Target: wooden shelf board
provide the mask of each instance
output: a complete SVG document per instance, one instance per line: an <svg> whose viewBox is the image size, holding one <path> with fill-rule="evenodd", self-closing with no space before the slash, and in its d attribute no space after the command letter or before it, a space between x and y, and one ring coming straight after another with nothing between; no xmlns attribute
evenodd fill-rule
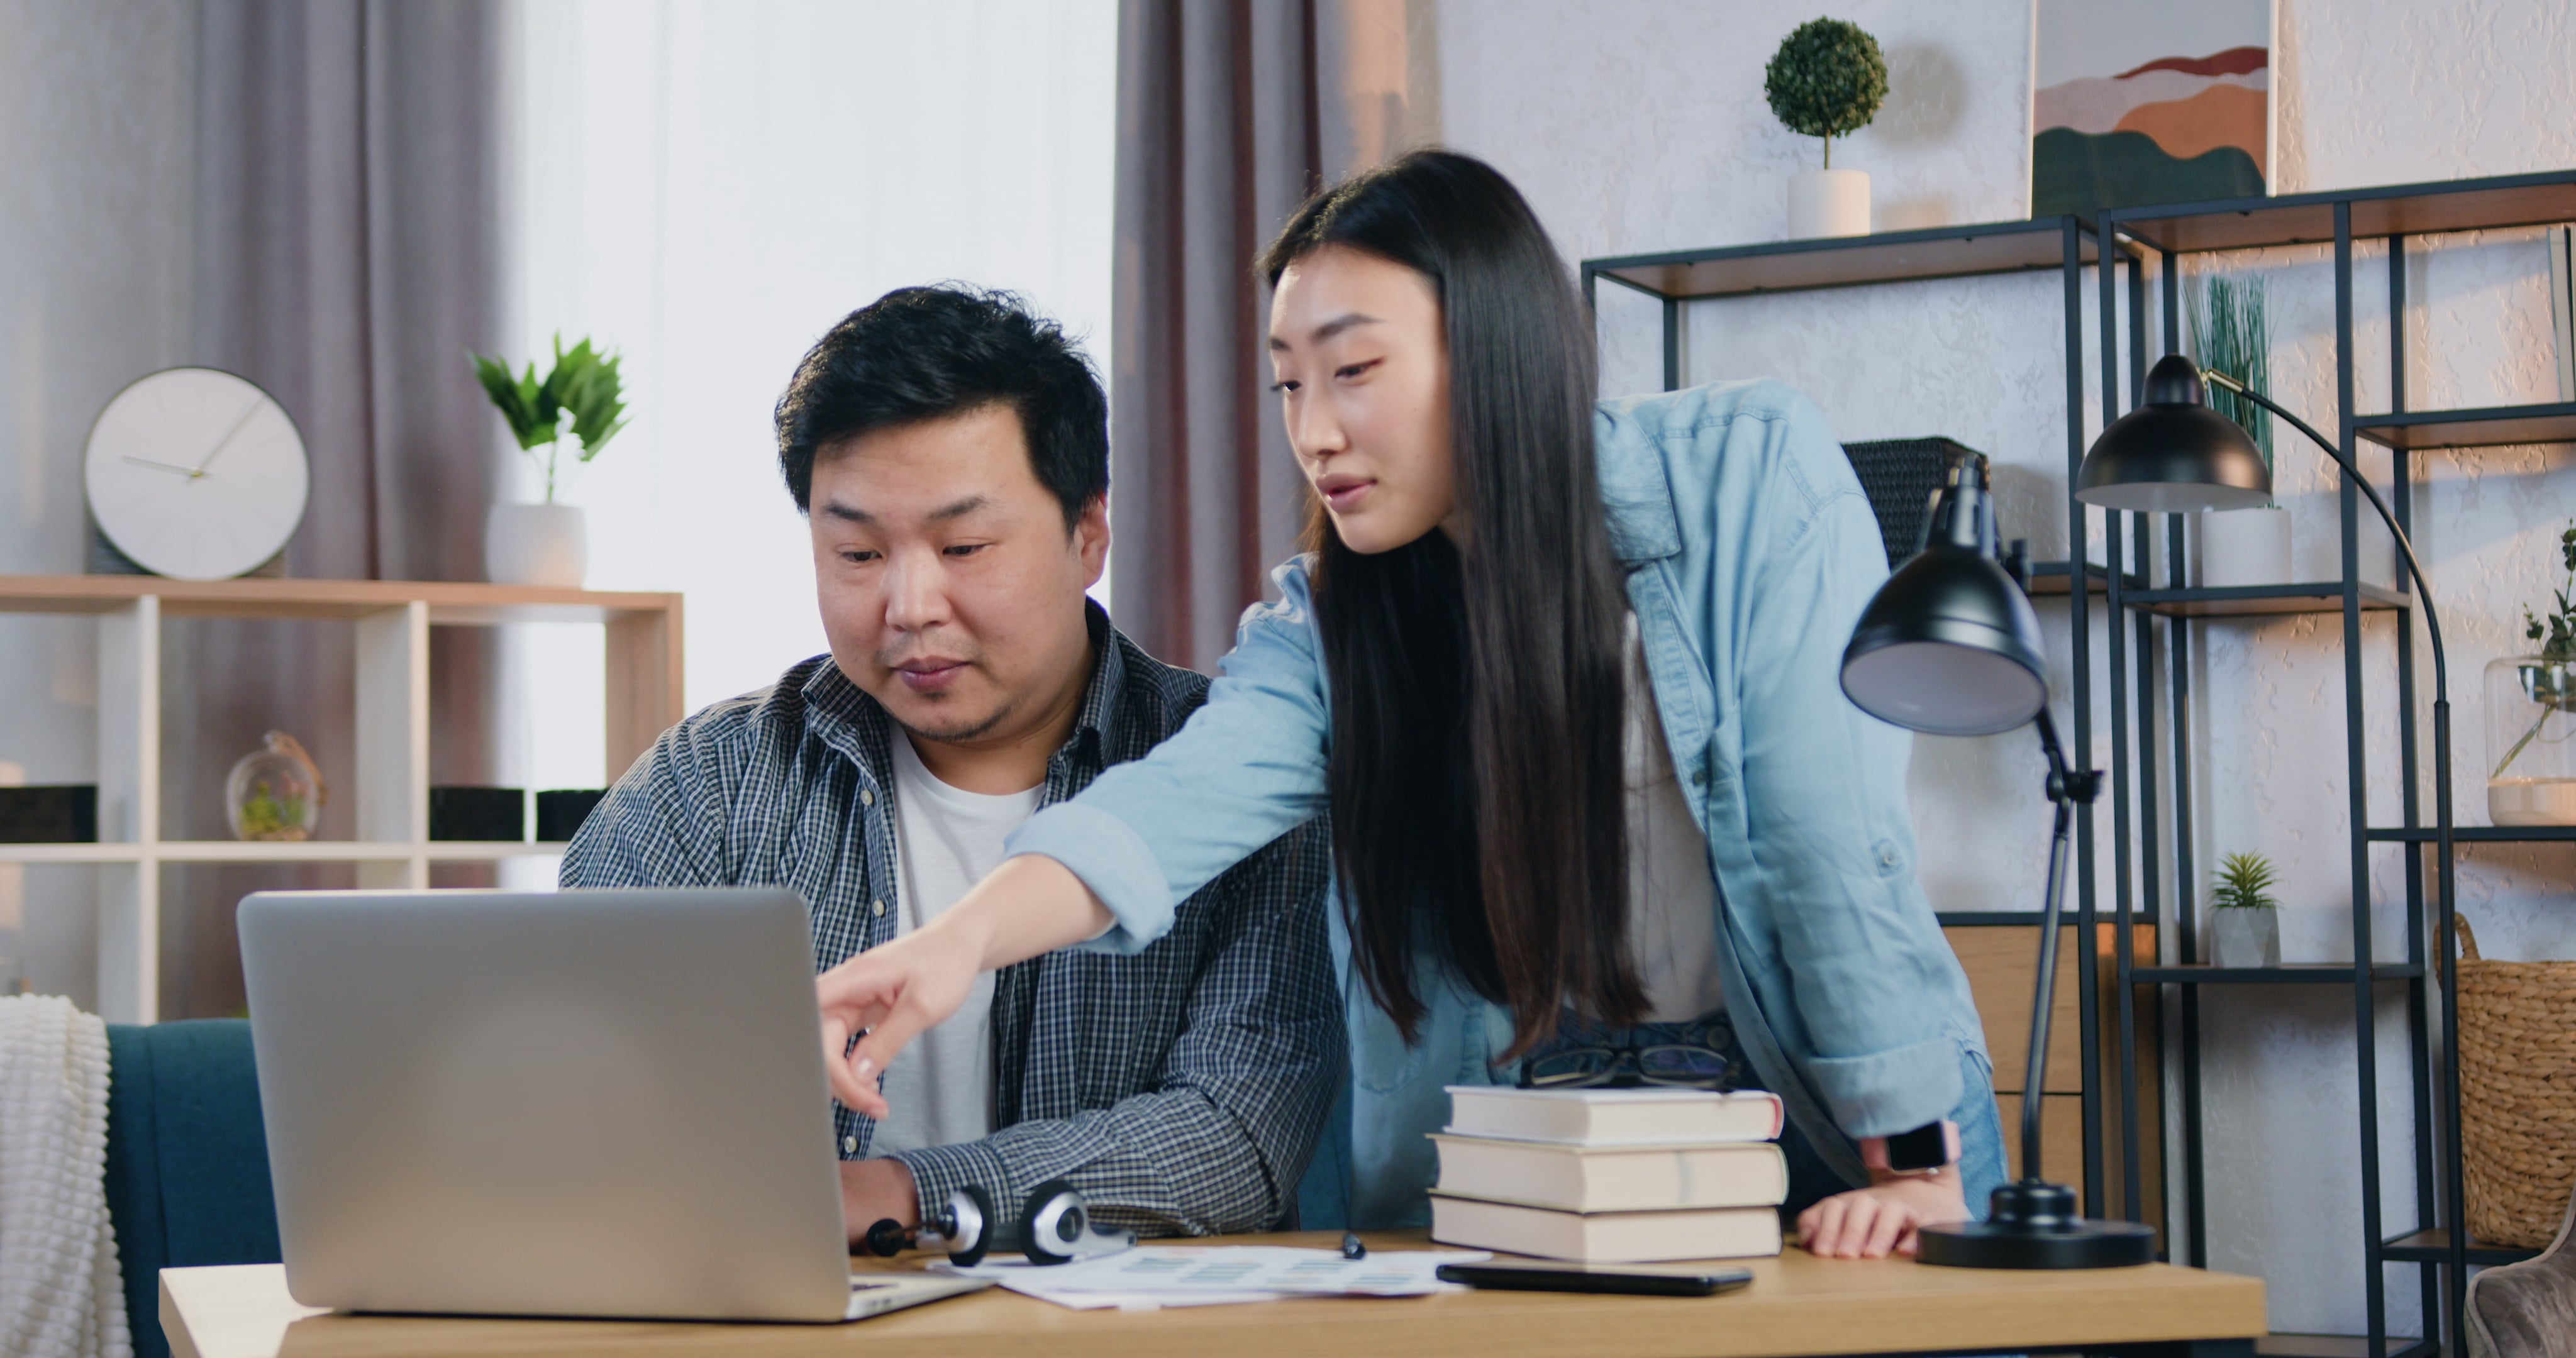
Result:
<svg viewBox="0 0 2576 1358"><path fill-rule="evenodd" d="M2372 189L2155 207L2105 214L2118 230L2156 247L2187 253L2333 242L2335 201L2349 199L2354 239L2425 235L2552 224L2576 219L2576 172L2563 171L2457 183L2425 183Z"/></svg>
<svg viewBox="0 0 2576 1358"><path fill-rule="evenodd" d="M111 864L140 862L144 856L143 846L129 843L0 843L0 864Z"/></svg>
<svg viewBox="0 0 2576 1358"><path fill-rule="evenodd" d="M2448 1258L2449 1231L2443 1228L2429 1228L2393 1237L2384 1242L2381 1252L2383 1258L2403 1262L2443 1261ZM2479 1266L2501 1265L2533 1258L2540 1252L2536 1249L2491 1245L2471 1237L2466 1251L2468 1264Z"/></svg>
<svg viewBox="0 0 2576 1358"><path fill-rule="evenodd" d="M2412 412L2364 416L2354 427L2358 437L2392 448L2411 450L2466 448L2576 442L2576 403L2565 402L2446 411Z"/></svg>
<svg viewBox="0 0 2576 1358"><path fill-rule="evenodd" d="M2074 571L2071 563L2065 559L2031 562L2028 593L2034 597L2064 597L2071 594ZM2088 594L2107 595L2110 578L2108 568L2098 563L2086 563L2085 575ZM2124 584L2132 592L2143 587L2143 581L2132 574Z"/></svg>
<svg viewBox="0 0 2576 1358"><path fill-rule="evenodd" d="M2576 841L2576 826L2455 826L2453 834L2456 843L2539 843ZM2366 831L2366 839L2375 842L2404 842L2433 843L2438 832L2431 826L2405 827L2372 827Z"/></svg>
<svg viewBox="0 0 2576 1358"><path fill-rule="evenodd" d="M434 862L485 861L534 857L561 857L568 849L568 843L537 841L432 841L423 846L424 856Z"/></svg>
<svg viewBox="0 0 2576 1358"><path fill-rule="evenodd" d="M1588 260L1585 269L1668 299L1701 299L2061 268L2063 262L2062 217L1951 227L1816 240L1790 241ZM2087 264L2096 261L2095 239L2088 233L2080 236L2080 253Z"/></svg>
<svg viewBox="0 0 2576 1358"><path fill-rule="evenodd" d="M2172 965L2132 968L2131 978L2134 983L2155 983L2215 985L2352 984L2356 968L2349 964L2291 964L2276 967L2226 968L2204 965ZM2374 981L2411 979L2421 974L2421 967L2404 963L2383 963L2371 967Z"/></svg>
<svg viewBox="0 0 2576 1358"><path fill-rule="evenodd" d="M2274 1333L2254 1341L2254 1351L2261 1358L2400 1358L2418 1351L2433 1352L2432 1347L2413 1337L2387 1337L2380 1355L2374 1356L2368 1337L2302 1333Z"/></svg>
<svg viewBox="0 0 2576 1358"><path fill-rule="evenodd" d="M605 622L624 615L673 613L680 605L677 593L596 591L494 585L474 582L260 579L197 582L146 576L0 576L0 613L104 614L146 596L158 596L165 617L358 618L421 601L428 603L432 625L488 625L513 622Z"/></svg>
<svg viewBox="0 0 2576 1358"><path fill-rule="evenodd" d="M434 861L491 861L520 857L561 856L565 844L518 841L432 841L419 843L324 840L287 843L232 841L166 841L154 847L152 856L167 862L370 862L405 861L416 857Z"/></svg>
<svg viewBox="0 0 2576 1358"><path fill-rule="evenodd" d="M2238 617L2340 612L2342 605L2342 583L2329 581L2278 585L2208 588L2136 590L2124 594L2124 602L2139 609L2174 617ZM2409 597L2383 586L2366 582L2360 586L2361 606L2366 611L2383 611L2408 608Z"/></svg>

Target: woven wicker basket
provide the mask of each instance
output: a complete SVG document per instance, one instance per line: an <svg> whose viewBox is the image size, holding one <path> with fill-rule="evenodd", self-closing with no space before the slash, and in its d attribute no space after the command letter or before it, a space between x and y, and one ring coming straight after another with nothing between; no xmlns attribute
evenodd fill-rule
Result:
<svg viewBox="0 0 2576 1358"><path fill-rule="evenodd" d="M2487 1244L2525 1248L2543 1248L2555 1237L2576 1186L2576 961L2512 962L2481 959L2467 918L2458 921L2463 956L2459 965L2459 1049L2466 1219L2472 1236Z"/></svg>

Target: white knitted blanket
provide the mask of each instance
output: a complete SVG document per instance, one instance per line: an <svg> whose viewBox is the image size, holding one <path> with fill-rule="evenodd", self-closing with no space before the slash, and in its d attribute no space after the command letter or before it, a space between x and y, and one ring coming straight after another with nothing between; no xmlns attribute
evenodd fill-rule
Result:
<svg viewBox="0 0 2576 1358"><path fill-rule="evenodd" d="M16 1358L130 1358L131 1346L115 1237L106 1204L104 1181L109 1063L105 1025L59 996L0 997L0 1262L0 1353Z"/></svg>

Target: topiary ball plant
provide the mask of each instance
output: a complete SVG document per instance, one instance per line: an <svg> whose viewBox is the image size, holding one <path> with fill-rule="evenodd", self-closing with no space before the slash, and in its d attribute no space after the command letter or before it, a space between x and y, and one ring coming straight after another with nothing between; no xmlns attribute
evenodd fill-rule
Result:
<svg viewBox="0 0 2576 1358"><path fill-rule="evenodd" d="M1879 46L1872 36L1848 21L1820 18L1806 22L1789 33L1766 68L1765 93L1771 110L1791 132L1824 139L1824 167L1830 169L1831 138L1852 133L1870 124L1888 91L1887 68Z"/></svg>

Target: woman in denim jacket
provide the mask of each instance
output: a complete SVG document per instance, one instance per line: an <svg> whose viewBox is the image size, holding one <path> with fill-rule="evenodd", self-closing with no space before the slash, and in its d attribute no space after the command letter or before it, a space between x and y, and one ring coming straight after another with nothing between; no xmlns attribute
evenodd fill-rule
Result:
<svg viewBox="0 0 2576 1358"><path fill-rule="evenodd" d="M1851 1257L1911 1251L1916 1226L1977 1216L2005 1171L1988 1059L1964 977L1916 881L1904 785L1909 736L1854 709L1838 691L1839 652L1886 568L1875 519L1847 461L1813 405L1776 382L1733 383L1596 405L1591 318L1527 203L1487 164L1448 152L1418 152L1342 184L1305 205L1260 262L1274 286L1269 343L1290 441L1317 497L1307 552L1274 572L1280 599L1250 609L1206 705L1172 740L1024 824L1002 866L930 926L843 963L817 981L835 1093L855 1110L883 1112L875 1075L911 1037L952 1012L975 973L1066 945L1134 950L1162 934L1176 901L1311 816L1332 815L1339 896L1329 913L1354 1069L1347 1123L1308 1178L1305 1225L1418 1225L1437 1166L1425 1134L1446 1120L1446 1087L1618 1064L1649 1044L1701 1049L1711 1071L1779 1093L1789 1114L1790 1209L1814 1253ZM1884 1138L1943 1122L1956 1129L1957 1161L1933 1175L1891 1171Z"/></svg>

